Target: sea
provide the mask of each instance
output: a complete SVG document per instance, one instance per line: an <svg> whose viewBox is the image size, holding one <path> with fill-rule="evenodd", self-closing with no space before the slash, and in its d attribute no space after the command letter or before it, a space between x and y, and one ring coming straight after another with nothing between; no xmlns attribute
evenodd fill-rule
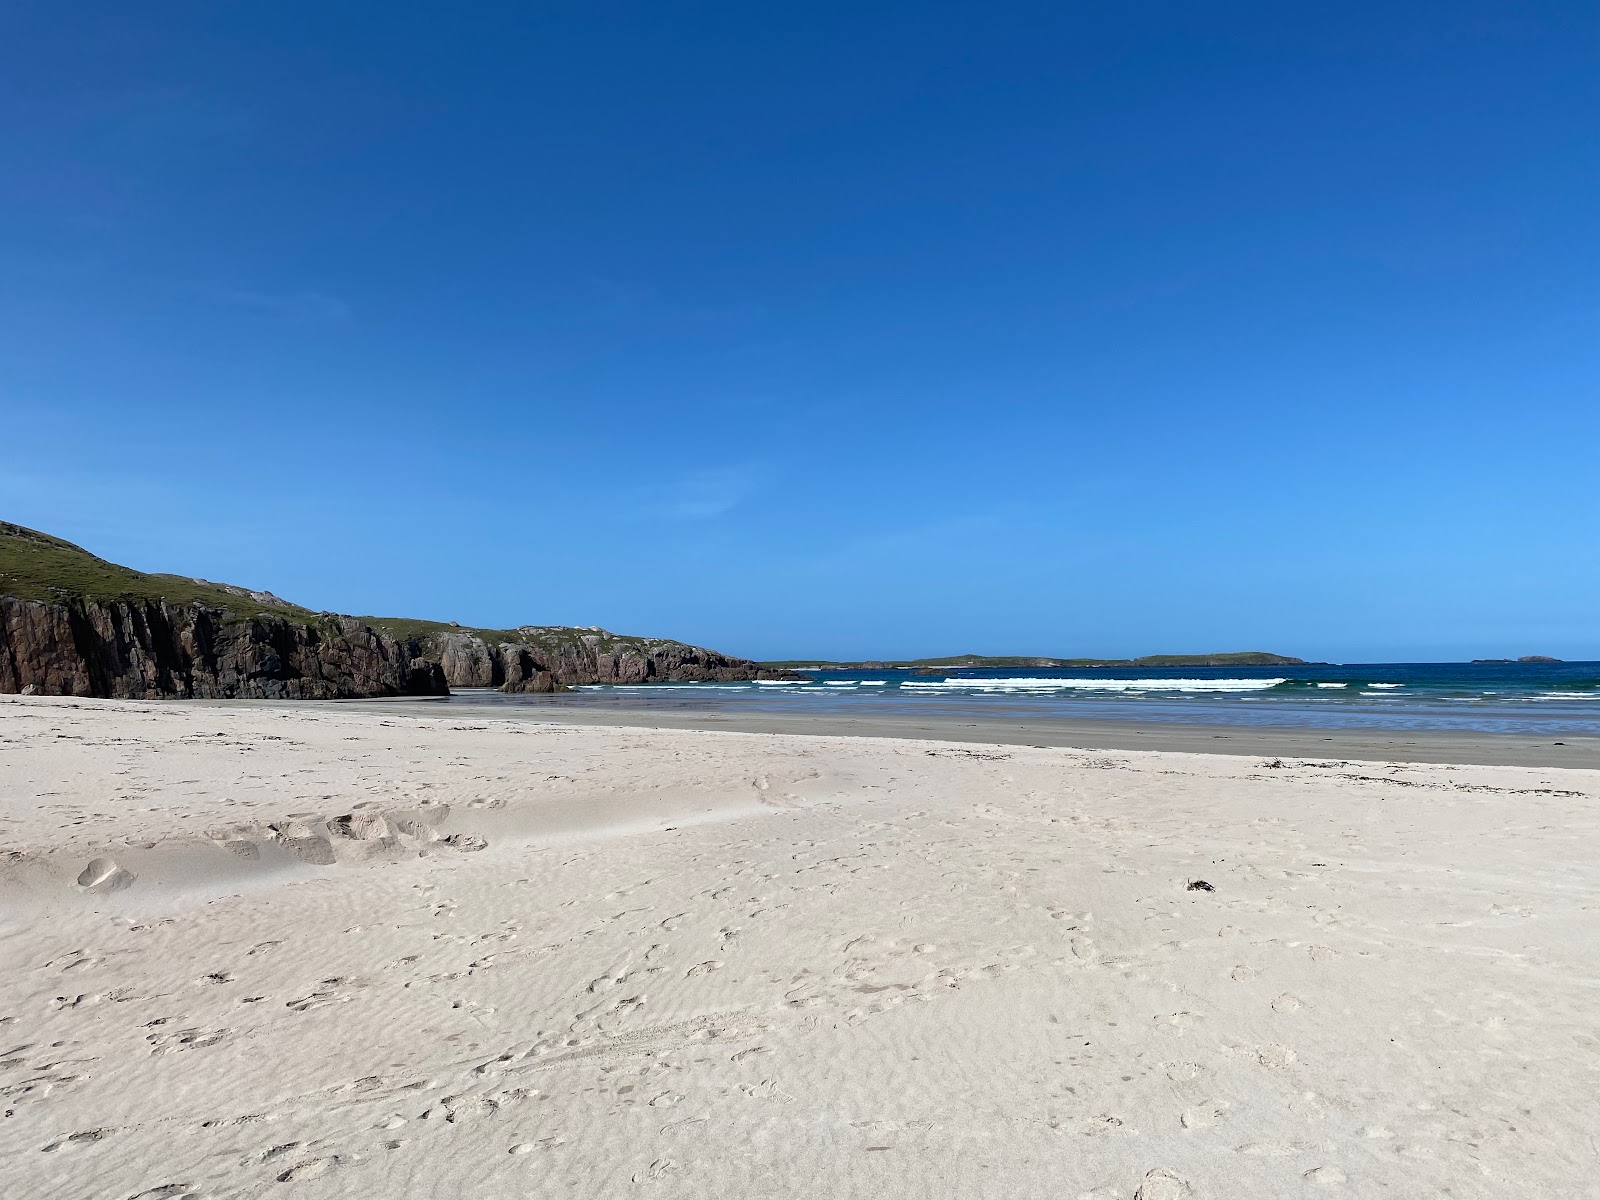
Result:
<svg viewBox="0 0 1600 1200"><path fill-rule="evenodd" d="M475 704L558 705L564 708L713 710L728 713L916 714L1028 719L1066 718L1187 724L1377 730L1445 730L1561 736L1600 736L1600 663L1393 663L1202 668L957 669L932 673L903 670L803 669L804 680L585 686L553 697L464 692Z"/></svg>

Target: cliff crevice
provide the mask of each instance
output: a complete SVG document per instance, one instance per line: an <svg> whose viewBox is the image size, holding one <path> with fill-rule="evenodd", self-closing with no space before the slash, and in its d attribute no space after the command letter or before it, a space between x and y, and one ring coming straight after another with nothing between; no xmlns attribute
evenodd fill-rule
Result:
<svg viewBox="0 0 1600 1200"><path fill-rule="evenodd" d="M200 605L179 606L160 601L42 601L0 597L0 692L121 698L181 698L334 699L373 696L445 694L448 690L443 671L417 643L397 640L348 617L327 617L310 624L268 614L242 617Z"/></svg>

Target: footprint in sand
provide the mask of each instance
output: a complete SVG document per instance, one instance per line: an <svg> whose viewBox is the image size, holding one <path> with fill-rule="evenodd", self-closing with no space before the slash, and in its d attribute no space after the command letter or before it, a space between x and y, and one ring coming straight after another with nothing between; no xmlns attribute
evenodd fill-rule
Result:
<svg viewBox="0 0 1600 1200"><path fill-rule="evenodd" d="M74 950L66 959L54 959L44 964L46 968L54 967L63 972L83 968L90 968L100 965L102 960L89 952L82 950Z"/></svg>
<svg viewBox="0 0 1600 1200"><path fill-rule="evenodd" d="M47 1153L80 1148L98 1142L115 1131L108 1128L98 1128L69 1135L42 1147L42 1151Z"/></svg>
<svg viewBox="0 0 1600 1200"><path fill-rule="evenodd" d="M355 981L342 977L333 977L322 980L318 988L307 996L286 1002L285 1006L296 1012L303 1012L326 1005L349 1002L352 998L349 994L339 991L341 987L352 985Z"/></svg>
<svg viewBox="0 0 1600 1200"><path fill-rule="evenodd" d="M1268 1141L1245 1143L1235 1147L1235 1153L1249 1157L1274 1158L1291 1157L1297 1153L1295 1148L1285 1143Z"/></svg>
<svg viewBox="0 0 1600 1200"><path fill-rule="evenodd" d="M1192 1194L1188 1184L1174 1172L1165 1168L1156 1168L1147 1173L1135 1193L1135 1200L1184 1200Z"/></svg>
<svg viewBox="0 0 1600 1200"><path fill-rule="evenodd" d="M1225 1115L1225 1104L1208 1103L1184 1110L1180 1118L1182 1126L1187 1129L1205 1129L1214 1127L1222 1121Z"/></svg>
<svg viewBox="0 0 1600 1200"><path fill-rule="evenodd" d="M1287 1067L1295 1061L1297 1056L1292 1049L1281 1045L1273 1044L1262 1048L1258 1054L1258 1060L1261 1065L1273 1069L1281 1069Z"/></svg>
<svg viewBox="0 0 1600 1200"><path fill-rule="evenodd" d="M196 1028L159 1032L147 1035L146 1040L151 1047L150 1053L154 1056L217 1045L228 1037L232 1031L226 1029L209 1031Z"/></svg>
<svg viewBox="0 0 1600 1200"><path fill-rule="evenodd" d="M303 1161L277 1175L277 1181L286 1183L314 1179L326 1174L337 1162L337 1158L321 1158Z"/></svg>
<svg viewBox="0 0 1600 1200"><path fill-rule="evenodd" d="M660 1158L651 1162L645 1170L634 1173L630 1182L637 1183L653 1182L661 1179L673 1169L675 1165L672 1160L665 1158Z"/></svg>

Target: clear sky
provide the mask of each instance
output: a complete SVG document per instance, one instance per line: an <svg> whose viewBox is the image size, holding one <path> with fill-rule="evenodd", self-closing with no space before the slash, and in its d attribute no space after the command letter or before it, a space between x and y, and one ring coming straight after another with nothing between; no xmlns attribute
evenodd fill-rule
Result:
<svg viewBox="0 0 1600 1200"><path fill-rule="evenodd" d="M1552 654L1600 659L1599 41L1592 3L637 3L203 3L0 5L0 517L52 531L126 564L264 587L316 608L454 619L466 624L573 623L681 638L760 657L1005 653L1114 654L1259 649L1341 660Z"/></svg>

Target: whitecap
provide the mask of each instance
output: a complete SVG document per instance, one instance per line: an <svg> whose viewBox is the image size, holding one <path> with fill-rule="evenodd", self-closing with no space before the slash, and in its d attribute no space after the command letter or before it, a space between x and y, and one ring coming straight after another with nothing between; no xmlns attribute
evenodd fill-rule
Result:
<svg viewBox="0 0 1600 1200"><path fill-rule="evenodd" d="M1324 689L1340 689L1347 688L1350 684L1343 682L1319 682L1314 686Z"/></svg>
<svg viewBox="0 0 1600 1200"><path fill-rule="evenodd" d="M901 684L902 689L933 691L1016 692L1040 692L1062 690L1219 692L1267 690L1287 682L1286 678L1248 679L1241 678L1207 679L1183 678L1138 679L1116 678L1037 678L1019 677L994 679L946 679L942 681L906 681Z"/></svg>
<svg viewBox="0 0 1600 1200"><path fill-rule="evenodd" d="M1367 686L1374 689L1398 689L1407 686L1402 683L1378 682L1374 683L1369 683Z"/></svg>

